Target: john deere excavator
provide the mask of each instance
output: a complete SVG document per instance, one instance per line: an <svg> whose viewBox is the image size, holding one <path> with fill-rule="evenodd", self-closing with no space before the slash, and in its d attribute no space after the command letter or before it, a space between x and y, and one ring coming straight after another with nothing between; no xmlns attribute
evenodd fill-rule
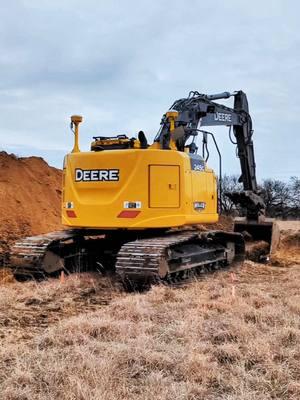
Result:
<svg viewBox="0 0 300 400"><path fill-rule="evenodd" d="M246 94L241 91L230 93L226 92L214 95L205 95L194 91L188 97L177 100L163 116L160 129L153 143L149 145L145 134L141 130L136 138L129 138L125 135L110 137L94 136L90 151L80 152L78 143L79 127L83 117L71 116L71 127L75 136L74 147L71 153L65 156L63 170L62 222L68 229L20 240L13 246L10 262L16 276L42 276L62 270L81 270L94 267L104 271L116 271L123 281L134 285L158 281L174 281L184 279L196 272L201 273L228 265L237 260L243 260L245 256L245 245L243 236L240 232L246 231L256 238L270 241L272 224L264 218L265 207L257 187L252 136L253 132ZM241 167L242 191L228 194L232 200L246 210L246 216L235 224L235 232L209 231L202 232L192 227L198 224L210 224L218 221L218 205L217 178L202 156L197 154L197 147L194 139L201 131L200 127L221 125L232 127ZM214 101L220 99L226 99L233 96L235 105L231 109Z"/></svg>

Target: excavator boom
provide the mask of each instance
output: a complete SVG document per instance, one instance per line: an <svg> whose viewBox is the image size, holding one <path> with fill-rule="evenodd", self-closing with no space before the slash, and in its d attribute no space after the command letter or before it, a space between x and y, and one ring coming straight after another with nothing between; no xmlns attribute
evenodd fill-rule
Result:
<svg viewBox="0 0 300 400"><path fill-rule="evenodd" d="M176 142L176 147L179 151L183 151L189 138L197 135L201 127L210 126L226 126L233 130L235 141L234 143L237 147L237 153L240 163L241 174L239 180L243 186L243 191L229 192L225 193L235 205L245 210L246 217L240 217L235 219L234 230L238 232L248 232L253 239L264 240L270 244L272 236L273 220L265 217L265 205L257 184L255 157L254 153L252 120L249 111L247 96L243 91L239 90L232 93L227 92L211 95L202 94L196 91L190 92L188 97L180 99L175 101L170 108L171 112L177 112L176 119L172 132L168 115L170 111L163 116L161 123L161 128L155 139L160 144L161 148L168 149L172 140ZM215 102L215 100L226 99L234 97L234 104L232 108L223 105Z"/></svg>
<svg viewBox="0 0 300 400"><path fill-rule="evenodd" d="M247 211L247 216L252 220L258 220L259 215L264 215L264 210L265 206L263 200L259 195L256 177L256 168L253 143L252 138L253 133L252 120L249 111L248 103L246 94L242 91L237 91L233 93L225 92L214 95L205 95L195 91L190 93L187 98L180 99L174 102L170 109L178 112L173 133L176 138L176 145L177 149L183 151L187 141L191 136L195 136L201 127L210 126L225 126L232 127L236 142L237 148L237 152L240 162L241 172L240 181L243 185L243 192L240 193L228 194L234 203L242 205ZM161 123L162 127L155 140L160 143L162 148L168 148L172 137L169 121L165 113ZM227 99L234 96L234 107L232 108L217 103L211 100Z"/></svg>

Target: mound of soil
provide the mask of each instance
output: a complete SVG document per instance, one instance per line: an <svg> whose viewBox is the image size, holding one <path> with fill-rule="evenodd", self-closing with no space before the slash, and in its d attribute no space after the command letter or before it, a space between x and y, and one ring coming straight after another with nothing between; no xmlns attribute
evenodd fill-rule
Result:
<svg viewBox="0 0 300 400"><path fill-rule="evenodd" d="M58 169L51 167L41 158L37 157L19 158L12 154L8 154L5 152L0 152L0 218L1 222L0 227L0 265L1 263L1 256L7 252L9 244L19 237L38 234L61 229L60 214L61 186L62 172Z"/></svg>
<svg viewBox="0 0 300 400"><path fill-rule="evenodd" d="M204 225L201 224L197 225L197 228L201 231L214 230L218 230L229 231L229 232L233 231L233 219L231 216L221 215L219 216L219 220L217 223Z"/></svg>
<svg viewBox="0 0 300 400"><path fill-rule="evenodd" d="M286 266L294 264L300 264L300 221L276 221L275 229L273 229L273 239L271 253L271 261L275 264L279 265Z"/></svg>

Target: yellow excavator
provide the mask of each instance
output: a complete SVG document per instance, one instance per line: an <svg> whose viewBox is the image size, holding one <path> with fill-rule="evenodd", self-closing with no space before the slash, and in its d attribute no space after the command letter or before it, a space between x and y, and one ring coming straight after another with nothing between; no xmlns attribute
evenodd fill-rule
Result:
<svg viewBox="0 0 300 400"><path fill-rule="evenodd" d="M102 271L114 271L128 284L136 285L159 281L173 282L184 279L195 273L202 273L228 265L237 260L243 260L245 256L245 244L242 232L246 231L255 239L263 239L270 243L272 223L264 217L265 207L257 186L252 136L253 132L246 94L241 91L207 95L194 91L186 97L175 101L162 118L160 128L153 143L149 144L144 132L140 131L137 138L128 138L125 134L112 137L95 136L90 151L79 151L79 125L82 121L82 116L71 116L71 125L75 138L73 151L65 156L63 170L62 222L68 229L23 239L13 245L10 262L16 276L42 276L64 270L81 270L96 268ZM232 128L241 168L242 191L228 194L232 201L246 211L246 216L236 221L234 232L207 230L202 232L194 228L198 224L211 224L218 221L218 183L214 171L209 168L203 156L198 154L195 139L199 133L207 134L201 127L221 125ZM227 107L214 101L234 97L234 108Z"/></svg>

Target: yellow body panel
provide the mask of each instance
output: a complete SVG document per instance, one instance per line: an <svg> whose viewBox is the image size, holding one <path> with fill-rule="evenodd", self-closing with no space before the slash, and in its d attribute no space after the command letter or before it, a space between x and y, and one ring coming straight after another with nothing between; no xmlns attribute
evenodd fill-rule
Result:
<svg viewBox="0 0 300 400"><path fill-rule="evenodd" d="M149 208L176 208L180 207L180 167L177 165L173 166L165 165L149 165Z"/></svg>
<svg viewBox="0 0 300 400"><path fill-rule="evenodd" d="M188 153L172 150L162 150L152 147L146 149L131 149L109 150L94 152L77 152L68 154L65 158L64 165L64 183L62 211L62 221L64 225L81 228L114 229L122 228L133 229L164 228L203 223L213 223L218 220L217 207L216 177L212 171L205 166L205 170L193 170L191 166L191 159ZM195 203L204 207L195 209Z"/></svg>

